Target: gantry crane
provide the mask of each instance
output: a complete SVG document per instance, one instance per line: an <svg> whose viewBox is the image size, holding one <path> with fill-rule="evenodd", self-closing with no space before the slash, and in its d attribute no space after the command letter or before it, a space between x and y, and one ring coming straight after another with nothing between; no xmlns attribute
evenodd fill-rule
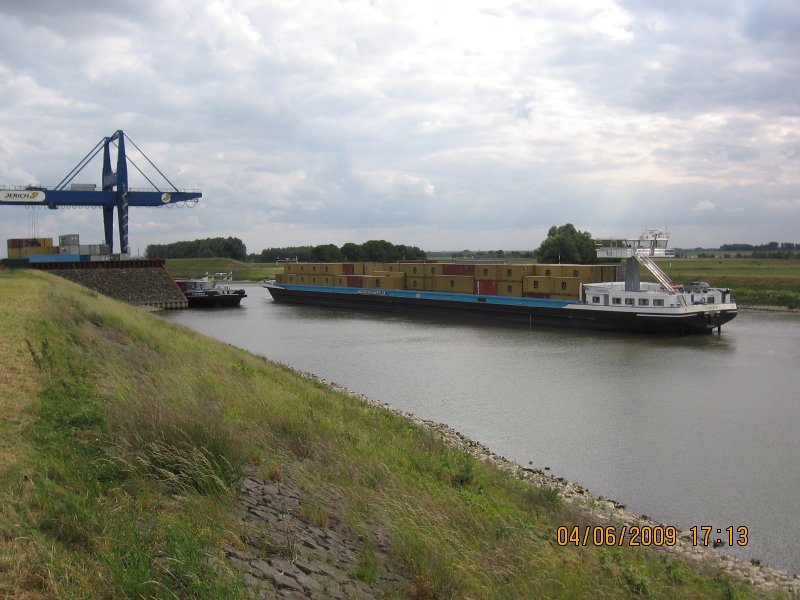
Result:
<svg viewBox="0 0 800 600"><path fill-rule="evenodd" d="M103 211L105 241L113 253L113 214L116 207L120 234L120 251L124 254L129 254L128 229L128 208L134 206L193 205L203 196L199 190L178 190L129 137L128 140L169 185L170 190L160 190L125 154L125 136L122 130L118 130L111 136L103 138L70 172L59 184L52 188L31 185L23 187L7 186L0 187L0 205L45 206L53 210L63 206L102 207ZM103 148L102 188L98 190L95 185L73 184L67 188L78 174ZM128 185L128 161L132 164L155 189L130 189ZM116 171L112 170L111 145L117 146Z"/></svg>

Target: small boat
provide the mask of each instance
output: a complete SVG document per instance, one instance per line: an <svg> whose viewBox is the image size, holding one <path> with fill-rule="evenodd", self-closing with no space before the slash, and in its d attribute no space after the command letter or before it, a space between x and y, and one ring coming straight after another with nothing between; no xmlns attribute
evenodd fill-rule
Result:
<svg viewBox="0 0 800 600"><path fill-rule="evenodd" d="M232 289L227 282L232 282L232 272L230 273L216 273L212 278L207 274L202 278L197 279L181 278L176 278L175 281L187 300L189 308L206 308L239 306L246 294L244 289Z"/></svg>

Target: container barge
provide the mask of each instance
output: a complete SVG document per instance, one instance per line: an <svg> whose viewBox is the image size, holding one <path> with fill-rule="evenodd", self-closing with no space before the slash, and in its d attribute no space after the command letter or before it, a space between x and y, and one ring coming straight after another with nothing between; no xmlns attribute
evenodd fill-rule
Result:
<svg viewBox="0 0 800 600"><path fill-rule="evenodd" d="M265 285L275 302L471 319L575 328L675 334L709 333L736 317L737 307L729 289L713 288L703 281L676 286L654 261L665 240L651 234L635 240L607 240L598 249L598 257L625 258L624 280L616 281L617 265L522 265L421 262L377 263L295 263L284 265L284 273ZM652 273L657 283L640 281L640 265Z"/></svg>

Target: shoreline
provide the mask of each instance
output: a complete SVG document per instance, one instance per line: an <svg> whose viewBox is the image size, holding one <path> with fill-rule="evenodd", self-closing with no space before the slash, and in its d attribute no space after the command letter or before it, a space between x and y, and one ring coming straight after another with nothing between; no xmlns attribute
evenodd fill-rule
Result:
<svg viewBox="0 0 800 600"><path fill-rule="evenodd" d="M800 313L800 309L783 306L759 305L742 305L738 307L743 310L748 310L768 312L795 313Z"/></svg>
<svg viewBox="0 0 800 600"><path fill-rule="evenodd" d="M336 383L281 363L286 368L302 377L313 380L365 403L392 412L435 434L445 443L461 450L511 476L556 491L566 504L593 524L604 526L640 526L661 527L667 524L659 523L643 515L636 515L628 511L624 504L603 496L596 497L580 484L547 474L540 469L523 466L495 452L480 442L471 439L446 424L422 418L346 388ZM800 599L800 575L762 564L756 559L748 561L720 552L710 546L693 546L690 531L679 531L677 543L673 546L650 546L651 551L689 562L698 567L718 569L735 579L751 584L757 590L768 593L780 590L787 594L789 598Z"/></svg>

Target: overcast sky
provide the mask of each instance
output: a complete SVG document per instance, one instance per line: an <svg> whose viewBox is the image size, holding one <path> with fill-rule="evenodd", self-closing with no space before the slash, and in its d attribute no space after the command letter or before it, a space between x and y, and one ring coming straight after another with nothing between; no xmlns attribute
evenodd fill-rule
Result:
<svg viewBox="0 0 800 600"><path fill-rule="evenodd" d="M57 184L100 139L121 128L179 188L200 188L204 196L195 208L131 208L130 250L143 252L147 244L221 236L239 236L253 253L272 246L357 242L380 238L427 249L534 249L552 226L570 222L596 236L637 236L644 227L669 227L676 247L712 246L728 242L800 241L800 4L795 0L612 1L258 0L181 1L177 0L0 0L3 34L0 38L0 185ZM80 233L82 243L99 243L103 236L101 210L50 210L0 206L0 238L39 236ZM99 158L74 181L100 183Z"/></svg>

